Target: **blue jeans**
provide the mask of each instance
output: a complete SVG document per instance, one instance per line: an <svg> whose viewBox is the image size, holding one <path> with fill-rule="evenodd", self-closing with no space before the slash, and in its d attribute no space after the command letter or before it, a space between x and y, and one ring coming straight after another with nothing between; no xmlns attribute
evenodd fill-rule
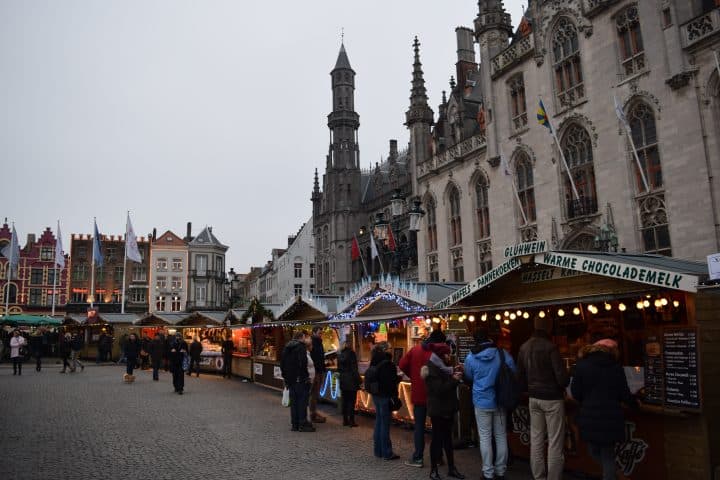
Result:
<svg viewBox="0 0 720 480"><path fill-rule="evenodd" d="M308 423L307 416L307 411L310 389L310 384L305 382L297 382L289 385L290 406L291 414L291 424L293 428L297 428Z"/></svg>
<svg viewBox="0 0 720 480"><path fill-rule="evenodd" d="M427 414L427 405L413 405L414 427L414 447L415 449L411 460L422 460L424 455L425 441L425 426Z"/></svg>
<svg viewBox="0 0 720 480"><path fill-rule="evenodd" d="M478 431L481 455L482 459L482 469L484 478L491 479L495 476L504 476L507 468L507 441L506 422L507 420L505 411L501 409L486 409L475 407L475 413ZM492 439L494 438L497 451L495 456L494 456Z"/></svg>
<svg viewBox="0 0 720 480"><path fill-rule="evenodd" d="M373 401L375 408L375 418L376 418L373 436L374 446L374 454L376 457L389 458L393 456L392 444L390 438L390 422L391 418L390 405L390 397L373 396Z"/></svg>

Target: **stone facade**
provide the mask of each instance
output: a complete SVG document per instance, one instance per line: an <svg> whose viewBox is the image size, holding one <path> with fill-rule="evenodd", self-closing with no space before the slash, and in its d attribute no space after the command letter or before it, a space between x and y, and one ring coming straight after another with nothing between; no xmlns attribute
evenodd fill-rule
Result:
<svg viewBox="0 0 720 480"><path fill-rule="evenodd" d="M226 278L225 265L225 254L228 248L219 241L214 235L211 227L206 227L195 237L190 239L188 243L189 265L187 310L222 310L227 308L227 301L225 289ZM190 238L190 230L187 237Z"/></svg>
<svg viewBox="0 0 720 480"><path fill-rule="evenodd" d="M188 294L188 276L189 252L187 242L169 230L158 237L154 238L150 248L150 277L151 297L149 302L150 312L178 312L185 311Z"/></svg>
<svg viewBox="0 0 720 480"><path fill-rule="evenodd" d="M458 52L455 75L433 121L414 74L410 113L408 113L414 192L422 198L426 214L418 240L420 280L468 281L503 262L502 247L538 238L548 240L555 249L591 250L616 246L612 243L595 241L608 231L617 235L617 248L630 252L654 253L702 261L707 254L720 250L717 171L720 167L720 85L714 53L720 43L720 12L712 2L671 0L656 3L613 0L533 0L514 34L501 0L481 0L473 29L457 28ZM557 141L535 118L541 98ZM641 174L626 132L630 131L643 169ZM628 122L627 131L615 111L614 96ZM480 57L476 64L473 41L478 44Z"/></svg>
<svg viewBox="0 0 720 480"><path fill-rule="evenodd" d="M308 297L314 293L315 287L315 262L312 218L302 226L297 234L288 238L288 249L275 262L275 272L276 292L273 303L281 303L298 295Z"/></svg>

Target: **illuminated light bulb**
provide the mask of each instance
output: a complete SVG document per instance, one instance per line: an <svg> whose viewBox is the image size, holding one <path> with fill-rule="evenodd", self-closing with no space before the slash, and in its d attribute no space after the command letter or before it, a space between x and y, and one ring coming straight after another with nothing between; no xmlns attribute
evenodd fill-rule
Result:
<svg viewBox="0 0 720 480"><path fill-rule="evenodd" d="M511 314L510 313L509 311L505 311L503 315L506 317L507 317Z"/></svg>
<svg viewBox="0 0 720 480"><path fill-rule="evenodd" d="M647 299L651 298L652 295L650 294L646 294L646 298L649 298Z"/></svg>
<svg viewBox="0 0 720 480"><path fill-rule="evenodd" d="M559 317L563 317L565 314L564 310L563 309L559 309L558 311L558 315Z"/></svg>
<svg viewBox="0 0 720 480"><path fill-rule="evenodd" d="M515 313L511 313L509 317L511 321L512 320L514 320L518 317L517 316Z"/></svg>
<svg viewBox="0 0 720 480"><path fill-rule="evenodd" d="M626 311L627 306L623 303L621 303L618 305L618 309L622 312Z"/></svg>
<svg viewBox="0 0 720 480"><path fill-rule="evenodd" d="M464 322L464 316L460 316L458 320L460 323Z"/></svg>
<svg viewBox="0 0 720 480"><path fill-rule="evenodd" d="M612 305L606 302L604 305L605 309L606 310L608 311L612 309Z"/></svg>
<svg viewBox="0 0 720 480"><path fill-rule="evenodd" d="M439 324L441 320L437 317L433 317L433 320L432 318L433 323Z"/></svg>
<svg viewBox="0 0 720 480"><path fill-rule="evenodd" d="M470 315L468 318L469 323L470 322L474 322L475 321L475 317L474 315Z"/></svg>
<svg viewBox="0 0 720 480"><path fill-rule="evenodd" d="M643 302L643 306L646 308L650 306L650 304L649 300L644 300Z"/></svg>
<svg viewBox="0 0 720 480"><path fill-rule="evenodd" d="M530 315L528 312L524 312L523 314L523 318L525 319L529 319Z"/></svg>
<svg viewBox="0 0 720 480"><path fill-rule="evenodd" d="M673 306L676 308L679 307L680 303L678 300L674 300L673 302Z"/></svg>
<svg viewBox="0 0 720 480"><path fill-rule="evenodd" d="M538 315L541 318L545 318L546 315L544 311L540 311Z"/></svg>
<svg viewBox="0 0 720 480"><path fill-rule="evenodd" d="M509 325L510 324L510 320L509 319L505 319L504 321L505 325Z"/></svg>
<svg viewBox="0 0 720 480"><path fill-rule="evenodd" d="M638 309L642 310L644 306L643 302L642 301L638 301L636 305L637 309Z"/></svg>
<svg viewBox="0 0 720 480"><path fill-rule="evenodd" d="M668 305L669 302L668 302L667 298L662 298L660 301L662 306L664 306Z"/></svg>
<svg viewBox="0 0 720 480"><path fill-rule="evenodd" d="M517 317L518 315L518 317L522 315L522 311L521 310L517 310L516 315Z"/></svg>
<svg viewBox="0 0 720 480"><path fill-rule="evenodd" d="M654 302L654 306L657 308L661 308L662 307L662 303L660 299L656 299Z"/></svg>
<svg viewBox="0 0 720 480"><path fill-rule="evenodd" d="M501 319L501 315L500 314L496 314L495 319L499 321Z"/></svg>
<svg viewBox="0 0 720 480"><path fill-rule="evenodd" d="M573 314L575 315L579 315L580 313L580 309L578 307L574 307L573 310Z"/></svg>

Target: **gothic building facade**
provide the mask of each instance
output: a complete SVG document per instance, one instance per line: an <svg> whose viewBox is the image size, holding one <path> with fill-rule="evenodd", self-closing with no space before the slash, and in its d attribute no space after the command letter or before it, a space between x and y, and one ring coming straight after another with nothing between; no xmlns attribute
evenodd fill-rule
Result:
<svg viewBox="0 0 720 480"><path fill-rule="evenodd" d="M410 109L407 113L413 193L421 198L426 213L418 240L420 280L469 281L503 262L503 247L535 239L546 239L554 249L585 250L623 250L704 261L706 255L720 250L718 205L720 157L720 85L715 52L720 45L720 13L714 0L661 0L653 3L628 0L533 0L515 31L501 0L481 0L473 28L457 28L458 56L450 84L434 117L425 92L417 40ZM536 120L541 99L548 119L541 124Z"/></svg>

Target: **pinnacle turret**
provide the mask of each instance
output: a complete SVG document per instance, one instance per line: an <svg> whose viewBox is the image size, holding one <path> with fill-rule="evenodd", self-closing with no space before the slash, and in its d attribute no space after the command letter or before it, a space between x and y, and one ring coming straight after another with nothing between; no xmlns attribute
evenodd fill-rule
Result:
<svg viewBox="0 0 720 480"><path fill-rule="evenodd" d="M420 43L416 35L413 43L414 57L411 94L410 99L410 107L406 114L406 126L419 121L421 122L432 123L433 117L433 113L428 104L427 90L426 90L422 66L420 59Z"/></svg>

